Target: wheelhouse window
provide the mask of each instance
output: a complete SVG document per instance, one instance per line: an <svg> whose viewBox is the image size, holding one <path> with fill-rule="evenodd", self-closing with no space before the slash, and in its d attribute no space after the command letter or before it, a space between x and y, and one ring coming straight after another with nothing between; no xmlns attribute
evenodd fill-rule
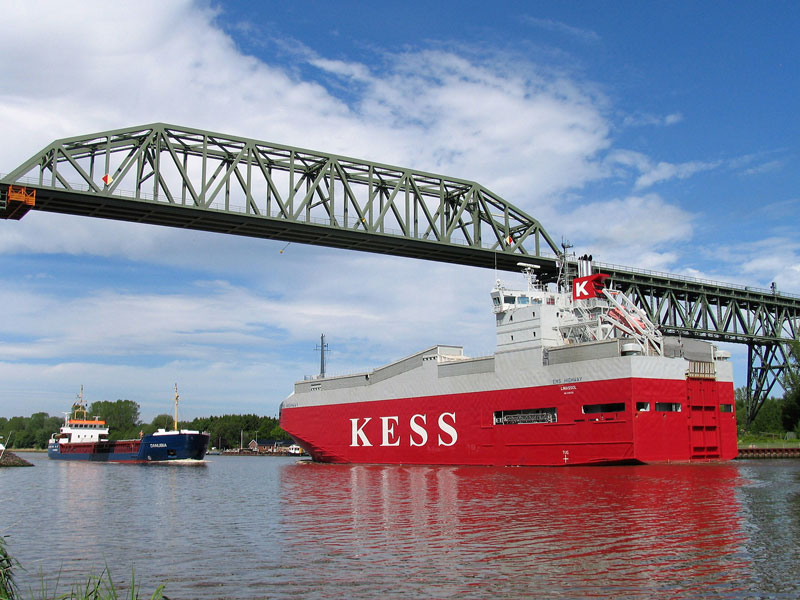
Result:
<svg viewBox="0 0 800 600"><path fill-rule="evenodd" d="M650 403L648 402L637 402L636 405L636 410L642 412L646 412L650 411Z"/></svg>
<svg viewBox="0 0 800 600"><path fill-rule="evenodd" d="M494 411L494 424L501 425L534 424L553 423L557 422L557 409L555 407L528 409L504 411Z"/></svg>
<svg viewBox="0 0 800 600"><path fill-rule="evenodd" d="M732 413L733 411L733 405L731 404L721 404L720 407L720 412L727 413Z"/></svg>
<svg viewBox="0 0 800 600"><path fill-rule="evenodd" d="M661 412L681 412L681 403L655 403L655 410Z"/></svg>

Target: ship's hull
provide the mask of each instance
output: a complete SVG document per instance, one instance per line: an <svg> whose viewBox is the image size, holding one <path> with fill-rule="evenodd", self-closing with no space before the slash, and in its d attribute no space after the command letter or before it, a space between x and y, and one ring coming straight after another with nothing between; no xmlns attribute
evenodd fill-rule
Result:
<svg viewBox="0 0 800 600"><path fill-rule="evenodd" d="M311 406L285 401L281 413L281 425L316 461L346 463L475 465L545 465L549 466L726 460L737 457L733 388L732 382L709 379L667 379L630 377L561 384L365 401L327 403L320 401Z"/></svg>
<svg viewBox="0 0 800 600"><path fill-rule="evenodd" d="M202 460L206 453L209 441L209 435L205 433L169 433L165 435L148 435L136 440L107 441L80 443L61 443L51 441L48 447L48 458L60 460L136 463L163 462L182 460Z"/></svg>

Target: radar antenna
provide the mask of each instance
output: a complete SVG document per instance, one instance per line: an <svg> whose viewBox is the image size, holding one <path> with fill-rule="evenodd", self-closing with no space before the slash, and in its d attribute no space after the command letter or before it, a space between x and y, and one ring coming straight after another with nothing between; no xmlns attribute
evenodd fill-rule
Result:
<svg viewBox="0 0 800 600"><path fill-rule="evenodd" d="M563 292L569 290L569 283L568 279L570 274L568 264L568 250L574 247L569 241L562 237L561 248L562 246L562 251L557 261L558 269L559 269L557 283L558 281L558 289Z"/></svg>

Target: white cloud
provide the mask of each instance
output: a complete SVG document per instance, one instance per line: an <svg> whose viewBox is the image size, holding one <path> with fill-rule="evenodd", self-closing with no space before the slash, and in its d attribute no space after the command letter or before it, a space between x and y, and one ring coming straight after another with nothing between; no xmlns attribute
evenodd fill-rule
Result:
<svg viewBox="0 0 800 600"><path fill-rule="evenodd" d="M15 319L0 324L0 332L11 338L25 337L25 344L0 343L0 360L18 357L46 358L73 354L106 356L145 354L170 357L207 357L217 348L254 348L266 339L296 342L319 336L320 328L343 339L349 337L368 339L374 332L389 338L396 351L404 351L403 345L419 339L420 331L437 338L456 327L467 337L475 337L475 325L468 323L459 325L441 320L435 310L419 311L420 304L457 308L459 312L479 312L488 305L487 297L464 296L464 292L480 284L488 291L493 277L490 272L464 267L454 267L428 262L418 265L405 259L370 256L342 260L344 252L319 251L316 257L320 264L311 277L292 280L291 288L275 295L268 290L252 290L223 281L199 281L176 290L170 286L156 292L124 291L110 288L90 289L69 299L41 291L35 284L0 290L2 305L15 307ZM379 277L388 268L393 272L390 278ZM364 285L377 280L381 285ZM492 325L487 317L483 325Z"/></svg>
<svg viewBox="0 0 800 600"><path fill-rule="evenodd" d="M616 149L609 152L604 165L608 171L620 177L624 177L627 172L632 172L635 178L634 188L639 191L674 179L686 179L698 173L716 169L724 165L724 161L689 161L681 163L672 163L664 161L655 162L650 157L638 152L621 149Z"/></svg>
<svg viewBox="0 0 800 600"><path fill-rule="evenodd" d="M54 138L156 121L165 121L423 169L478 181L524 207L542 199L604 176L598 155L609 146L609 124L603 112L605 101L588 86L508 54L461 55L447 50L419 50L388 56L380 74L365 65L322 57L300 47L294 59L306 61L330 74L361 85L355 101L344 101L318 83L297 78L291 67L265 63L238 53L232 40L213 26L213 13L188 2L166 4L155 2L133 11L126 6L85 3L82 11L56 3L48 6L52 19L36 19L42 8L16 3L10 21L31 23L23 34L7 35L0 43L0 53L15 57L0 66L7 89L18 90L18 95L0 97L0 122L7 123L8 136L25 142L0 149L0 164L14 166ZM97 26L86 26L86 15L96 9L106 16ZM140 25L143 14L149 15L147 27ZM44 38L51 43L33 43Z"/></svg>
<svg viewBox="0 0 800 600"><path fill-rule="evenodd" d="M334 147L348 141L347 152L352 155L354 146L363 148L361 156L378 156L379 162L398 164L477 181L523 207L569 188L576 188L603 176L598 156L609 144L609 126L603 114L604 99L594 96L591 88L557 75L543 75L540 69L516 56L487 55L480 58L463 56L442 49L403 53L387 58L386 72L378 76L362 64L322 59L309 52L303 53L313 65L347 80L356 80L360 87L357 100L352 103L350 119L366 126L348 137L346 131L354 127L354 123L343 124L345 134Z"/></svg>
<svg viewBox="0 0 800 600"><path fill-rule="evenodd" d="M775 160L764 162L755 166L748 168L743 171L744 175L752 176L757 175L761 175L767 173L772 173L776 171L779 171L785 167L788 162L784 159L779 160Z"/></svg>
<svg viewBox="0 0 800 600"><path fill-rule="evenodd" d="M590 252L599 261L643 268L668 271L678 257L675 247L690 240L693 234L694 215L666 201L657 194L652 193L641 196L633 196L601 202L595 202L582 205L562 216L561 227L571 240L581 240L579 253Z"/></svg>
<svg viewBox="0 0 800 600"><path fill-rule="evenodd" d="M722 164L721 161L706 162L698 161L691 161L683 163L675 164L661 161L653 165L639 176L636 181L635 186L638 189L646 188L658 183L673 179L686 179L699 172L716 169Z"/></svg>
<svg viewBox="0 0 800 600"><path fill-rule="evenodd" d="M671 126L679 123L684 120L683 114L679 112L663 115L659 115L639 113L626 115L623 119L623 125L629 127L658 126Z"/></svg>
<svg viewBox="0 0 800 600"><path fill-rule="evenodd" d="M740 241L735 244L720 243L707 245L700 249L713 266L713 271L699 276L707 279L730 282L766 290L775 282L779 292L800 295L800 243L794 238L774 236L754 241Z"/></svg>
<svg viewBox="0 0 800 600"><path fill-rule="evenodd" d="M560 34L564 34L586 43L596 43L601 41L601 37L594 31L569 25L560 21L549 19L539 18L528 16L524 16L523 21L535 27Z"/></svg>
<svg viewBox="0 0 800 600"><path fill-rule="evenodd" d="M174 290L170 285L154 291L121 291L111 288L85 290L67 299L59 292L51 293L52 280L42 289L34 282L16 286L0 285L0 305L14 307L13 318L0 322L0 371L8 374L0 388L0 396L9 397L3 390L23 386L24 376L38 365L41 376L28 380L55 392L59 379L63 385L91 384L103 396L140 394L133 400L150 402L160 394L154 384L141 385L148 379L163 385L173 378L189 384L194 399L193 414L199 414L197 406L213 405L214 398L229 398L238 406L258 403L271 410L291 391L292 381L317 372L313 344L321 332L327 333L333 352L329 360L329 372L338 373L371 368L438 342L464 344L471 354L488 354L493 344L493 322L487 297L494 275L481 270L351 253L317 250L318 269L308 270L308 277L281 277L272 285L281 291L253 290L221 281L201 281ZM61 386L62 398L47 398L47 410L57 413L70 396ZM232 382L228 392L217 379ZM224 402L213 410L219 413L226 409Z"/></svg>
<svg viewBox="0 0 800 600"><path fill-rule="evenodd" d="M267 362L250 362L237 357L237 361L177 361L154 365L112 364L88 361L67 361L50 364L9 362L0 361L0 410L3 416L26 416L41 411L57 416L68 409L83 383L87 401L129 399L139 403L141 418L149 422L155 415L172 412L172 385L177 382L181 396L180 419L191 419L195 417L243 412L276 416L279 403L288 394L283 383L289 378L296 376L296 370L313 373L313 360L306 363L297 360L292 366Z"/></svg>
<svg viewBox="0 0 800 600"><path fill-rule="evenodd" d="M800 294L800 257L796 256L794 264L790 264L784 267L780 274L775 277L777 287L779 291L787 291L795 294L796 295Z"/></svg>

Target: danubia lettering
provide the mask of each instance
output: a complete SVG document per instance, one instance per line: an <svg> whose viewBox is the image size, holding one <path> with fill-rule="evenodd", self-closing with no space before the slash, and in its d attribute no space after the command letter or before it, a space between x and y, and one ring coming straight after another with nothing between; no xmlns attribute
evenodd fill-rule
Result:
<svg viewBox="0 0 800 600"><path fill-rule="evenodd" d="M380 437L380 446L384 447L401 446L402 440L407 440L408 445L412 447L422 447L434 442L434 438L428 433L428 414L415 414L408 420L408 431L400 432L400 421L398 416L383 416L374 421L372 417L360 418L351 418L351 447L368 446L373 446L372 440L376 441ZM431 433L435 436L435 443L439 446L452 446L457 442L458 433L455 427L456 419L456 413L445 412L440 414L436 422L436 430Z"/></svg>

